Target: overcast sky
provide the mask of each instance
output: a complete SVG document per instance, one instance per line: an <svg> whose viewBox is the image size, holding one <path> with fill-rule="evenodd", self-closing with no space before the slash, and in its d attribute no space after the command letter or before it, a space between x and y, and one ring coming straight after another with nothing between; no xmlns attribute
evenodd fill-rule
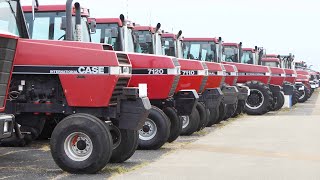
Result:
<svg viewBox="0 0 320 180"><path fill-rule="evenodd" d="M296 56L296 60L302 60L314 65L314 68L320 70L319 48L320 38L320 4L319 0L185 0L181 1L167 0L158 1L154 0L120 0L116 1L100 0L79 0L82 6L87 6L91 11L91 17L118 17L122 13L126 15L129 14L129 19L141 25L156 25L159 21L162 25L163 30L177 32L181 29L185 37L217 37L221 36L225 42L238 42L242 41L245 47L261 46L266 48L268 53L287 54L291 52ZM64 0L39 0L39 4L65 4ZM31 5L31 0L23 0L23 4Z"/></svg>

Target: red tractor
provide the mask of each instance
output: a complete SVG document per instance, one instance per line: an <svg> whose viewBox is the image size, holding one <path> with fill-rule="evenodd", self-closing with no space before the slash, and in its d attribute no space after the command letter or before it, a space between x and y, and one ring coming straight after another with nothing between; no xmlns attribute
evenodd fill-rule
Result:
<svg viewBox="0 0 320 180"><path fill-rule="evenodd" d="M198 96L194 90L184 89L176 90L180 76L180 63L174 58L162 56L148 55L136 53L128 53L127 55L132 65L132 76L128 86L135 87L146 83L148 88L147 93L153 107L147 120L139 132L139 147L142 149L158 149L167 142L172 142L177 139L181 132L182 126L182 121L178 116L189 116L195 107L198 100ZM30 7L24 7L29 24L29 28L31 32L35 32L40 31L46 39L53 37L49 35L57 33L57 37L64 38L64 31L68 31L68 28L59 29L65 25L60 26L62 22L67 9L73 9L65 6L50 5L46 6L41 6L36 12L34 22L32 18L32 12ZM89 19L91 25L98 21L96 32L93 36L93 40L102 35L108 41L102 41L102 43L111 44L114 50L119 51L134 52L127 47L133 47L133 37L126 33L130 32L131 28L121 29L119 24L126 25L123 15L121 18L108 20L114 20L113 24L106 24L107 28L101 29L100 22L104 19ZM76 27L82 27L79 33L89 35L87 21L89 14L86 9L80 8L78 9L82 9L79 14L75 13L75 18L78 23ZM43 19L48 19L51 23L51 19L62 19L53 21L51 25L43 23ZM73 38L72 40L90 41L90 36L87 38ZM110 48L110 45L103 46ZM100 37L97 42L101 42ZM35 36L40 35L37 32ZM75 8L76 13L78 8ZM194 114L192 116L198 116Z"/></svg>
<svg viewBox="0 0 320 180"><path fill-rule="evenodd" d="M19 0L0 1L1 21L8 25L1 26L0 41L2 55L6 60L4 64L6 75L2 76L3 84L0 88L5 88L10 83L8 90L2 90L2 108L5 104L5 113L15 115L15 127L19 127L11 137L0 142L4 145L22 145L36 138L42 133L46 121L52 121L56 122L50 141L51 154L59 167L71 173L94 173L105 167L108 162L122 162L131 157L137 148L138 142L138 131L144 124L149 114L151 107L149 100L142 92L146 89L141 88L127 87L130 81L132 65L130 60L126 54L109 50L105 50L103 45L99 44L67 41L39 40L29 40L29 35L21 6ZM73 32L66 32L66 38L73 37ZM8 92L8 97L6 97L4 92ZM12 78L9 77L12 69ZM71 22L68 26L73 26ZM71 4L72 0L67 2Z"/></svg>
<svg viewBox="0 0 320 180"><path fill-rule="evenodd" d="M242 53L241 62L243 63L259 65L266 66L270 67L271 74L270 87L273 93L273 104L271 108L273 111L281 109L284 103L284 95L290 95L292 98L292 104L296 104L298 96L294 86L295 82L296 75L295 71L289 69L285 69L280 66L280 57L268 57L265 53L265 49L256 47L254 48L243 48ZM280 88L281 92L273 91L274 87Z"/></svg>
<svg viewBox="0 0 320 180"><path fill-rule="evenodd" d="M212 46L212 50L216 56L213 58L209 58L205 61L222 62L225 64L233 65L237 67L238 73L237 85L245 85L250 88L250 94L247 100L242 102L237 105L244 107L244 111L248 114L255 115L259 115L264 114L270 110L272 103L273 97L268 85L271 75L269 68L261 66L239 63L240 55L240 45L236 43L224 43L217 41L212 40L212 38L186 38L183 40L184 44L184 57L190 57L195 56L199 57L202 53L199 54L198 48L203 46L208 45ZM206 52L204 48L200 48L203 49L199 52Z"/></svg>
<svg viewBox="0 0 320 180"><path fill-rule="evenodd" d="M231 117L234 117L240 114L242 111L240 106L238 106L238 102L245 101L247 97L248 93L248 89L241 87L236 87L237 71L236 67L232 65L224 65L220 63L216 63L211 61L205 61L205 59L212 58L215 56L214 51L211 52L212 46L202 47L206 54L200 59L200 50L198 56L192 57L183 57L183 46L182 30L177 35L170 33L166 33L162 34L162 44L165 50L166 55L178 57L178 58L193 59L201 62L207 66L209 71L208 78L206 85L206 88L220 88L224 94L224 98L217 109L212 109L210 114L216 114L217 119L212 122L218 123ZM214 38L209 40L218 41L218 40Z"/></svg>
<svg viewBox="0 0 320 180"><path fill-rule="evenodd" d="M181 80L179 81L178 90L184 87L192 88L196 89L200 97L198 107L202 104L205 105L203 110L197 108L200 114L201 123L202 127L208 126L212 126L212 125L230 117L234 112L234 111L226 113L224 102L230 104L236 104L238 92L235 87L226 86L223 90L223 102L222 100L222 95L214 92L220 92L220 86L223 82L225 75L223 67L217 64L212 64L190 59L183 59L182 54L182 45L181 40L182 30L177 35L165 33L163 33L157 28L146 26L136 26L134 29L134 35L138 40L138 44L136 47L136 51L148 53L156 53L178 58L181 65ZM201 70L196 68L202 68L207 72L204 74L198 72ZM221 108L223 109L223 113L218 114ZM184 126L184 130L188 128L188 126ZM199 131L202 128L198 128Z"/></svg>

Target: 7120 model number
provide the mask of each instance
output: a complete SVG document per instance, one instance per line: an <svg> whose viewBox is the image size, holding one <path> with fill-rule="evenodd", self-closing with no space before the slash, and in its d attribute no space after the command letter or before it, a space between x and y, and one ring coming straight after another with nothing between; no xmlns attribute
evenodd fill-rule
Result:
<svg viewBox="0 0 320 180"><path fill-rule="evenodd" d="M165 70L163 69L148 69L148 74L164 74L165 72Z"/></svg>

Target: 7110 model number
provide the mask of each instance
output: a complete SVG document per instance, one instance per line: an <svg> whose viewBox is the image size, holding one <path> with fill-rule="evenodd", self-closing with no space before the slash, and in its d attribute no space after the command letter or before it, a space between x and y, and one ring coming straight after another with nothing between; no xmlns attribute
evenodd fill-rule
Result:
<svg viewBox="0 0 320 180"><path fill-rule="evenodd" d="M181 75L188 75L186 76L190 75L188 76L193 75L197 74L196 73L195 71L186 71L182 70L181 73Z"/></svg>

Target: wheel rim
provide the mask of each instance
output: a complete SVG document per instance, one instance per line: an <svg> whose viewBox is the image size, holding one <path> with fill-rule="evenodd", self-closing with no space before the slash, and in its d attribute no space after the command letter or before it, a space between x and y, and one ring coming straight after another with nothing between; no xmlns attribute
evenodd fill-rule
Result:
<svg viewBox="0 0 320 180"><path fill-rule="evenodd" d="M303 91L299 91L301 92L300 95L299 100L302 100L305 96L306 94L304 90Z"/></svg>
<svg viewBox="0 0 320 180"><path fill-rule="evenodd" d="M84 161L89 158L92 153L93 148L93 144L92 141L89 136L84 133L80 132L74 132L67 137L64 143L64 150L67 156L74 161Z"/></svg>
<svg viewBox="0 0 320 180"><path fill-rule="evenodd" d="M148 118L144 125L142 129L139 130L139 137L141 140L145 140L145 141L153 139L156 136L157 132L157 126L153 120L149 119Z"/></svg>
<svg viewBox="0 0 320 180"><path fill-rule="evenodd" d="M181 118L183 122L182 127L184 129L189 125L190 121L190 120L189 116L180 116L180 118Z"/></svg>
<svg viewBox="0 0 320 180"><path fill-rule="evenodd" d="M264 98L263 94L260 90L254 89L250 89L250 95L247 100L246 102L246 106L250 108L251 109L258 109L262 106L264 102Z"/></svg>

